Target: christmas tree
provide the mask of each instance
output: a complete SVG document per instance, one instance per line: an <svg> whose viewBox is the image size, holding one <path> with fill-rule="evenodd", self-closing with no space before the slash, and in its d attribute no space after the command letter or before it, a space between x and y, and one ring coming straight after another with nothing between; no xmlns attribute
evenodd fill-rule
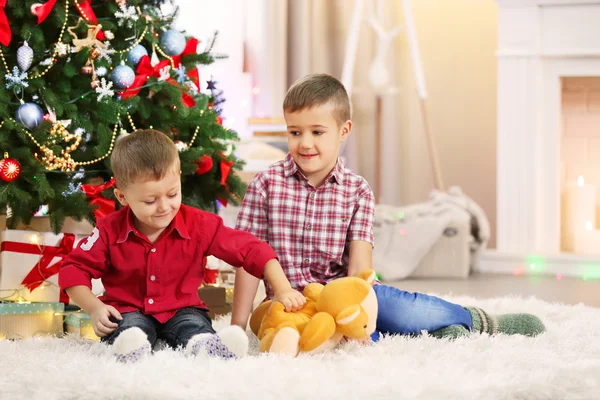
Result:
<svg viewBox="0 0 600 400"><path fill-rule="evenodd" d="M39 4L33 0L0 0L0 157L0 207L10 210L7 226L14 227L19 221L27 224L40 207L47 206L54 232L59 232L65 217L92 221L115 209L110 155L115 142L138 129L157 129L171 137L181 152L183 203L214 212L218 203L239 202L245 187L235 172L243 166L234 156L232 142L238 139L236 133L222 127L217 101L221 101L221 93L215 93L214 82L209 82L210 93L201 94L198 64L211 64L220 57L211 52L216 36L204 44L171 27L177 12L164 14L159 0L51 0Z"/></svg>

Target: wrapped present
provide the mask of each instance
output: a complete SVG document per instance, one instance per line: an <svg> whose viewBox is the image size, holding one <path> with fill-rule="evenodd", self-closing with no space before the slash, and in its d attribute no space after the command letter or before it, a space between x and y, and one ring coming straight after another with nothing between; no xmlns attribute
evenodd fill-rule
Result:
<svg viewBox="0 0 600 400"><path fill-rule="evenodd" d="M62 302L68 305L69 301L68 296L60 291L58 284L58 273L62 265L63 258L73 250L80 240L86 237L82 235L42 233L23 230L6 230L1 233L2 241L0 245L0 299L4 300L38 302ZM92 290L94 294L99 295L104 291L100 280L92 280Z"/></svg>
<svg viewBox="0 0 600 400"><path fill-rule="evenodd" d="M63 322L64 304L57 302L27 303L0 302L0 338L9 339L21 339L36 336L42 336L49 335L62 336L63 332Z"/></svg>
<svg viewBox="0 0 600 400"><path fill-rule="evenodd" d="M214 319L218 315L225 315L231 312L232 304L227 302L227 292L226 288L222 287L206 285L201 287L198 291L199 297L206 305L209 310L209 316Z"/></svg>
<svg viewBox="0 0 600 400"><path fill-rule="evenodd" d="M90 316L82 311L75 312L66 314L64 322L65 326L65 332L69 334L92 340L101 340L94 332L92 325L92 321Z"/></svg>

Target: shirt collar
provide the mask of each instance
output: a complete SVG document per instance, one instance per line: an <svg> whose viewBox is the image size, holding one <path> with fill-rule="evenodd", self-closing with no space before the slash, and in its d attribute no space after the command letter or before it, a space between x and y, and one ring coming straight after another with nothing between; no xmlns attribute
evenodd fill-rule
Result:
<svg viewBox="0 0 600 400"><path fill-rule="evenodd" d="M338 184L342 184L346 170L341 159L338 157L337 161L333 169L325 180L328 181L333 178ZM283 161L284 177L289 177L299 173L303 176L297 165L289 152L286 157Z"/></svg>
<svg viewBox="0 0 600 400"><path fill-rule="evenodd" d="M185 239L190 239L189 233L182 213L181 209L180 209L173 220L170 224L166 229L166 233L163 235L169 235L174 229L179 235L179 236ZM118 239L117 243L122 243L126 241L132 232L137 232L137 228L135 226L134 217L133 213L129 207L127 207L126 216L121 232Z"/></svg>

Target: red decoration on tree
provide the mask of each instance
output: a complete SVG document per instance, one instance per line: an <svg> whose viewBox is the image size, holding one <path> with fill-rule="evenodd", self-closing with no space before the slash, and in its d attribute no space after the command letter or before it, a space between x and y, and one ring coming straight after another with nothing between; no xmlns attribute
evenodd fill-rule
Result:
<svg viewBox="0 0 600 400"><path fill-rule="evenodd" d="M102 191L114 187L116 183L114 178L111 178L109 182L99 185L85 184L81 187L83 191L89 199L89 206L97 206L92 210L97 220L115 211L116 207L115 202L102 196Z"/></svg>
<svg viewBox="0 0 600 400"><path fill-rule="evenodd" d="M4 10L6 6L7 0L0 0L0 42L5 46L9 46L12 36L11 29L6 15Z"/></svg>
<svg viewBox="0 0 600 400"><path fill-rule="evenodd" d="M231 169L235 162L231 161L221 160L220 164L221 176L221 184L224 188L227 193L231 194L227 186L226 182L230 173ZM227 199L221 196L218 200L224 205L222 206L227 207L228 203Z"/></svg>
<svg viewBox="0 0 600 400"><path fill-rule="evenodd" d="M220 115L217 115L217 116L216 120L219 125L222 125L223 121Z"/></svg>
<svg viewBox="0 0 600 400"><path fill-rule="evenodd" d="M4 159L0 160L0 178L6 182L12 182L20 176L21 171L21 167L18 161L14 159L9 157L7 151L4 154Z"/></svg>
<svg viewBox="0 0 600 400"><path fill-rule="evenodd" d="M200 175L202 175L209 172L213 167L213 162L212 158L208 155L204 155L199 159L195 162L198 164L198 167L195 173L195 174Z"/></svg>
<svg viewBox="0 0 600 400"><path fill-rule="evenodd" d="M197 53L196 49L197 49L199 41L195 38L190 38L186 43L184 50L180 55L172 57L175 68L178 68L181 64L181 58L186 55L193 54ZM190 79L196 86L199 91L200 89L199 73L197 67L187 72L187 74Z"/></svg>

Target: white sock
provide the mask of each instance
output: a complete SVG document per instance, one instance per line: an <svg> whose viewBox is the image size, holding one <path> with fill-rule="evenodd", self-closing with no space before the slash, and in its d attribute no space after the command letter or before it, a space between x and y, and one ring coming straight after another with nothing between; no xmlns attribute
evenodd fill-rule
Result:
<svg viewBox="0 0 600 400"><path fill-rule="evenodd" d="M208 333L198 334L192 337L189 341L186 347L185 352L192 355L202 357L214 357L227 359L236 358L241 358L247 354L249 343L246 333L239 326L231 326L223 329L215 334Z"/></svg>
<svg viewBox="0 0 600 400"><path fill-rule="evenodd" d="M146 334L139 328L133 327L125 330L116 338L112 346L112 350L119 362L135 362L151 353L151 345Z"/></svg>

